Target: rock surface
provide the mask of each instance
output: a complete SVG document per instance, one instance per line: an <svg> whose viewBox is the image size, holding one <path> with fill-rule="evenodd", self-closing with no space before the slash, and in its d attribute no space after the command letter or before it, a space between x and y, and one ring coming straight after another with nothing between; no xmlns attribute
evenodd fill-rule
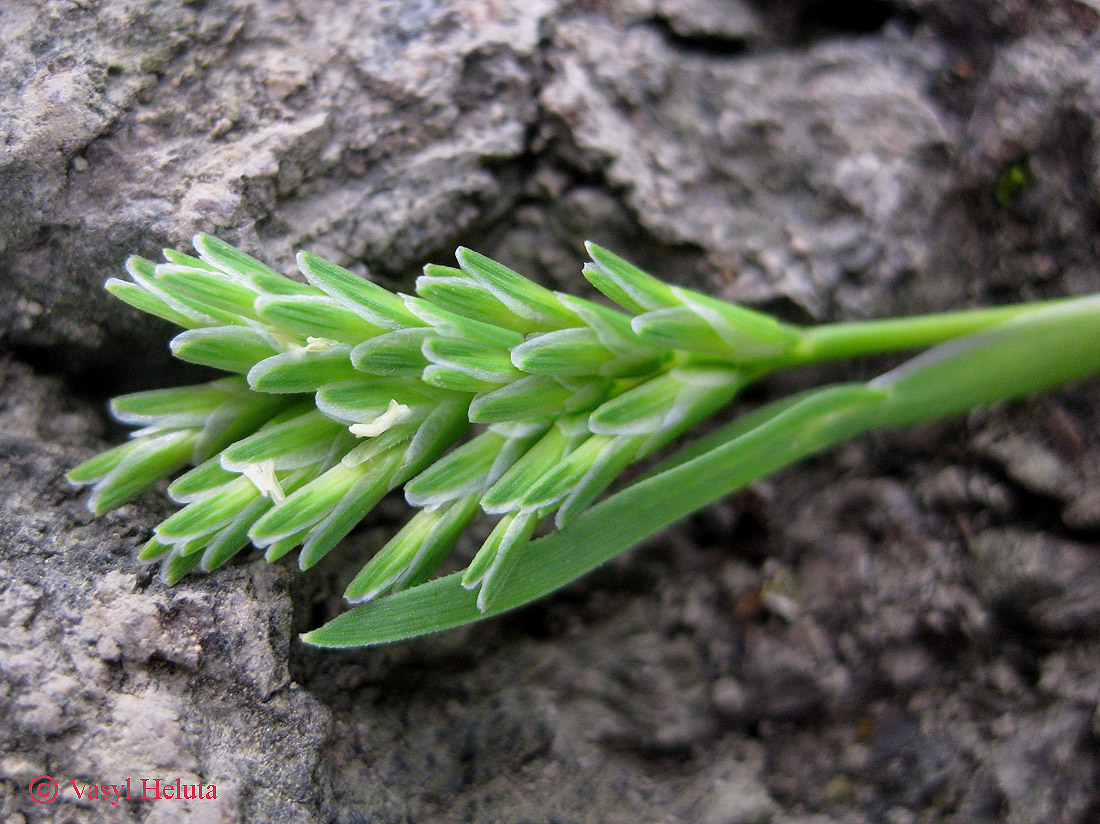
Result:
<svg viewBox="0 0 1100 824"><path fill-rule="evenodd" d="M61 475L116 435L101 415L107 394L187 379L163 347L169 330L115 305L99 287L127 255L183 246L197 229L217 233L285 269L304 246L400 287L425 260L447 261L455 244L475 246L552 285L580 291L581 239L620 249L664 277L808 321L906 313L1097 290L1100 255L1100 6L1092 0L868 0L856 3L671 0L503 3L496 0L348 3L15 0L0 8L0 186L6 198L0 221L0 597L0 814L9 822L674 822L804 824L915 822L1085 824L1100 815L1100 549L1100 393L1094 383L947 422L863 439L735 495L546 602L480 627L377 650L331 654L302 647L293 634L329 617L352 566L329 563L308 576L255 560L166 590L130 558L165 506L153 495L94 520ZM80 799L71 784L176 779L217 785L217 801ZM360 556L402 512L396 503L349 540L346 556ZM35 804L27 784L46 773L60 784L52 805Z"/></svg>

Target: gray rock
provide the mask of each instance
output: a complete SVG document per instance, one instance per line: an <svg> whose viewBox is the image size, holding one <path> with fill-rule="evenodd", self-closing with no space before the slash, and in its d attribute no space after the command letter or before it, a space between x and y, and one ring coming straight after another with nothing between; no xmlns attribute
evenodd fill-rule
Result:
<svg viewBox="0 0 1100 824"><path fill-rule="evenodd" d="M847 41L817 46L809 63L778 52L743 61L715 60L671 45L652 29L641 27L626 30L594 14L559 26L551 59L555 70L540 99L559 128L570 162L621 193L646 230L663 243L691 253L675 270L655 259L660 274L697 282L717 271L722 296L758 302L786 300L810 315L823 315L826 306L839 301L846 311L865 312L869 303L881 305L904 272L928 267L918 237L931 231L933 215L948 183L948 172L933 159L946 148L947 134L921 84L940 56L934 44L883 40ZM867 289L847 293L844 271L865 272Z"/></svg>
<svg viewBox="0 0 1100 824"><path fill-rule="evenodd" d="M1049 633L1095 632L1100 629L1100 604L1096 597L1100 582L1100 556L1093 547L1062 540L1050 535L1028 533L1007 529L987 531L976 537L974 544L976 557L975 572L979 591L990 606L1033 630Z"/></svg>
<svg viewBox="0 0 1100 824"><path fill-rule="evenodd" d="M983 453L999 463L1010 478L1029 492L1064 500L1071 498L1080 487L1079 474L1069 459L1037 440L1026 436L1018 436L1001 439L979 440L979 447Z"/></svg>
<svg viewBox="0 0 1100 824"><path fill-rule="evenodd" d="M118 308L98 287L105 277L119 275L126 254L157 255L160 245L181 246L198 230L221 234L279 266L292 267L293 252L304 246L343 262L360 261L383 275L407 278L415 265L505 213L518 194L513 164L528 151L527 136L535 121L536 67L542 23L557 4L550 0L503 13L497 4L315 4L306 16L284 2L219 4L215 9L167 0L138 8L108 3L100 13L62 0L18 5L5 12L6 47L0 63L4 140L0 140L0 182L8 199L0 227L4 259L0 288L0 326L11 345L65 351L70 370L89 359L101 364L104 350L119 357L143 331L146 321Z"/></svg>
<svg viewBox="0 0 1100 824"><path fill-rule="evenodd" d="M1059 822L1085 821L1094 810L1094 800L1100 787L1084 750L1089 747L1089 713L1067 711L1061 708L1053 708L1047 712L1012 725L992 748L990 763L999 789L1004 796L1006 812L1004 819L1009 824L1044 821ZM1064 781L1049 783L1045 779L1052 767L1066 777ZM1092 792L1092 800L1087 800L1081 791Z"/></svg>
<svg viewBox="0 0 1100 824"><path fill-rule="evenodd" d="M666 21L672 33L679 37L716 47L725 43L730 48L760 40L765 32L764 22L760 13L749 3L736 0L656 0L654 12L662 19Z"/></svg>
<svg viewBox="0 0 1100 824"><path fill-rule="evenodd" d="M71 442L86 439L88 410L73 405L58 418L59 384L34 376L24 366L3 363L4 390L23 402L0 412L0 452L6 471L0 475L0 581L0 614L6 628L0 647L0 713L9 720L0 733L0 788L5 809L39 822L45 812L73 822L156 820L233 822L259 820L313 821L324 797L314 778L331 715L288 676L287 661L291 607L282 570L262 564L230 572L236 584L226 591L213 580L198 579L168 591L124 559L154 520L145 505L127 505L102 522L93 522L76 491L68 489L61 476L86 449ZM162 808L170 802L96 803L78 797L69 781L122 784L129 778L135 795L144 778L172 783L178 776L185 783L214 784L218 799ZM38 775L50 774L59 785L58 799L44 810L28 799L28 783ZM155 806L149 818L135 818L138 808ZM48 442L35 432L50 432Z"/></svg>
<svg viewBox="0 0 1100 824"><path fill-rule="evenodd" d="M717 767L708 778L709 790L691 810L691 820L696 820L704 824L768 824L774 820L779 808L759 778L764 767L762 752L758 749L748 751L748 757L742 760L728 762Z"/></svg>

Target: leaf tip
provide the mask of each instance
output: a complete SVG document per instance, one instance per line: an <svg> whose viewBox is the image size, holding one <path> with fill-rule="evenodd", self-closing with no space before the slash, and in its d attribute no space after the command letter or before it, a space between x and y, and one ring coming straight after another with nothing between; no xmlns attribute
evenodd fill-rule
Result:
<svg viewBox="0 0 1100 824"><path fill-rule="evenodd" d="M319 648L332 648L340 646L326 641L324 635L321 631L324 627L299 634L299 639L302 643Z"/></svg>

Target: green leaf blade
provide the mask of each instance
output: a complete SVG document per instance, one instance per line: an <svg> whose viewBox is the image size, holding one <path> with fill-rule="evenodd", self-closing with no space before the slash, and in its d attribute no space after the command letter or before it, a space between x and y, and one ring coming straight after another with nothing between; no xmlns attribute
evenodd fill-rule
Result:
<svg viewBox="0 0 1100 824"><path fill-rule="evenodd" d="M664 527L753 480L870 426L883 402L884 392L861 385L846 385L812 393L795 404L783 404L774 415L762 414L754 419L755 426L746 433L731 428L726 441L708 452L635 484L587 510L565 528L530 543L518 557L508 580L484 612L478 608L477 595L461 586L461 572L356 607L302 637L307 644L332 648L367 646L391 642L459 626L511 610L562 587ZM803 424L827 419L813 440L791 437Z"/></svg>

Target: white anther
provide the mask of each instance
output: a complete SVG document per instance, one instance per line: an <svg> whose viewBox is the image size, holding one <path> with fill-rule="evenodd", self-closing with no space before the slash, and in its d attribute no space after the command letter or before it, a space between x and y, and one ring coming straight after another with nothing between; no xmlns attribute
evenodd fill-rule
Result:
<svg viewBox="0 0 1100 824"><path fill-rule="evenodd" d="M274 460L268 460L260 463L248 465L244 468L243 473L253 484L262 495L269 498L276 503L280 503L285 500L286 496L275 474Z"/></svg>
<svg viewBox="0 0 1100 824"><path fill-rule="evenodd" d="M407 418L411 415L411 410L408 406L391 399L386 411L382 413L371 421L353 424L349 426L349 431L357 437L371 437L379 435Z"/></svg>

